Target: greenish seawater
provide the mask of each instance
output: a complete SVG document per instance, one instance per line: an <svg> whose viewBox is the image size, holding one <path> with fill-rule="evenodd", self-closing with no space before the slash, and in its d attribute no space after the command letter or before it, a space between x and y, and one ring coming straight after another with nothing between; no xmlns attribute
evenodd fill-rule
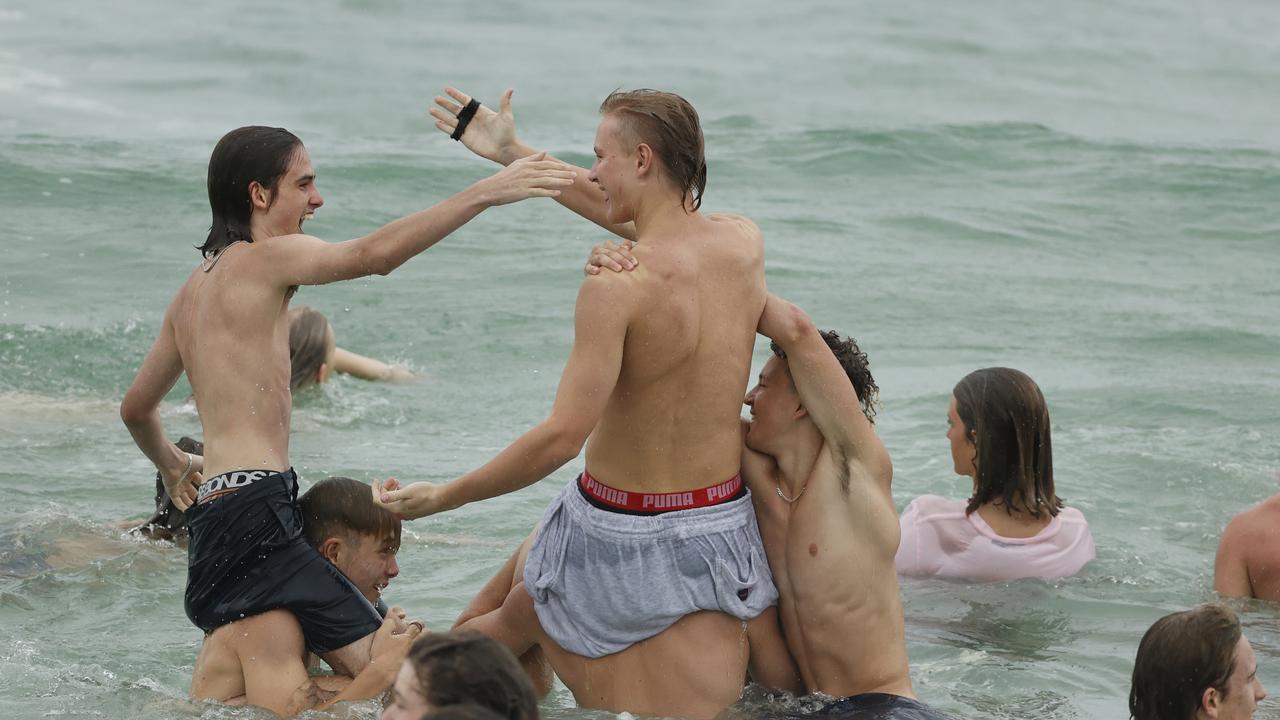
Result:
<svg viewBox="0 0 1280 720"><path fill-rule="evenodd" d="M902 586L913 677L921 699L960 718L1123 718L1136 641L1159 615L1211 599L1212 559L1222 527L1233 514L1280 489L1280 208L1280 8L1263 0L928 4L870 2L428 3L327 0L265 4L0 0L0 717L267 717L260 711L192 703L185 695L200 636L181 611L186 557L172 548L125 539L110 523L149 511L152 472L117 418L118 403L155 334L166 302L193 265L209 220L203 180L208 154L221 133L244 123L285 125L307 142L327 203L307 229L326 239L347 239L440 199L490 171L425 120L430 97L451 83L491 100L510 85L526 140L588 164L599 101L614 87L650 86L682 92L701 110L711 160L706 208L749 214L766 232L769 288L807 308L820 325L854 335L869 354L883 394L878 427L894 459L898 507L923 492L961 496L965 483L951 473L944 419L951 386L972 368L1017 366L1039 381L1052 407L1059 492L1091 520L1099 557L1076 579L987 585L908 580ZM305 484L331 474L447 481L483 462L547 413L572 336L571 313L585 253L604 233L546 200L491 211L389 277L302 290L296 300L329 314L343 347L409 364L424 376L416 385L385 386L344 379L296 398L292 456ZM537 520L548 499L582 467L580 462L517 494L409 524L389 598L442 630ZM1280 606L1239 604L1266 686L1280 693ZM199 432L181 381L162 411L172 434ZM543 706L551 717L586 718L562 687ZM1257 717L1280 718L1280 702L1266 700ZM740 709L745 718L769 712L758 698ZM376 717L376 705L364 703L352 715Z"/></svg>

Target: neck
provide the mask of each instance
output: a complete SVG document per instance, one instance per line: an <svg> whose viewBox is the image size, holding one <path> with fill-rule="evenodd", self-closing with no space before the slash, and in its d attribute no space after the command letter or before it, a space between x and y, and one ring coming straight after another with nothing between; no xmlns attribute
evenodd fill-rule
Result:
<svg viewBox="0 0 1280 720"><path fill-rule="evenodd" d="M634 221L637 237L646 239L653 238L671 237L681 234L680 230L694 218L698 217L697 211L692 209L683 201L675 197L673 192L665 188L663 192L656 192L640 199L634 217Z"/></svg>
<svg viewBox="0 0 1280 720"><path fill-rule="evenodd" d="M290 234L289 230L281 232L279 228L270 227L261 215L253 215L250 220L250 227L251 239L255 242L282 235Z"/></svg>
<svg viewBox="0 0 1280 720"><path fill-rule="evenodd" d="M820 433L811 425L800 430L795 438L789 439L773 457L778 467L779 475L776 479L783 493L793 498L805 490L811 478L813 469L823 445L823 439Z"/></svg>

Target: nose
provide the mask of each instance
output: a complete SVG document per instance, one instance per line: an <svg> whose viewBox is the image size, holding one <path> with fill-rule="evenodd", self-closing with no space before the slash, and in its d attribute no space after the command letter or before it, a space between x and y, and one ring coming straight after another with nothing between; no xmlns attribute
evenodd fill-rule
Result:
<svg viewBox="0 0 1280 720"><path fill-rule="evenodd" d="M317 189L313 189L312 193L312 197L310 200L312 207L317 209L324 205L324 199L321 195Z"/></svg>
<svg viewBox="0 0 1280 720"><path fill-rule="evenodd" d="M598 177L597 173L598 159L592 166L589 171L588 176L589 181L598 184Z"/></svg>
<svg viewBox="0 0 1280 720"><path fill-rule="evenodd" d="M390 560L386 569L386 573L389 579L397 577L400 570L396 559L393 555Z"/></svg>
<svg viewBox="0 0 1280 720"><path fill-rule="evenodd" d="M757 393L757 388L752 388L745 396L743 401L744 405L753 406L754 400Z"/></svg>

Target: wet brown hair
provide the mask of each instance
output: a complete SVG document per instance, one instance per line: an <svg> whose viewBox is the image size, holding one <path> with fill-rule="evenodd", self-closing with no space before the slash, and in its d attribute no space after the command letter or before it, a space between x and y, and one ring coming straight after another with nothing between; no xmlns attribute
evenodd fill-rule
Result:
<svg viewBox="0 0 1280 720"><path fill-rule="evenodd" d="M1039 519L1046 511L1050 517L1057 515L1063 505L1054 488L1049 413L1041 390L1029 376L1015 369L996 367L977 370L964 377L953 389L957 413L964 425L965 434L976 444L976 489L966 508L966 514L970 514L989 501L1001 504L1007 512L1021 511Z"/></svg>
<svg viewBox="0 0 1280 720"><path fill-rule="evenodd" d="M821 336L836 357L852 384L857 394L862 411L869 421L873 424L878 402L878 387L870 371L867 355L862 352L853 338L844 338L834 331L821 331ZM770 348L777 357L786 360L786 354L776 342L770 342Z"/></svg>
<svg viewBox="0 0 1280 720"><path fill-rule="evenodd" d="M601 115L616 115L624 121L623 128L630 136L630 142L648 144L659 159L665 172L691 201L694 209L699 209L707 178L703 136L697 111L685 99L676 94L648 89L629 91L614 90L600 105Z"/></svg>
<svg viewBox="0 0 1280 720"><path fill-rule="evenodd" d="M1134 665L1129 703L1130 717L1139 720L1191 720L1201 705L1203 692L1212 686L1225 696L1229 677L1235 671L1234 653L1243 631L1234 611L1220 604L1208 604L1193 609L1166 615L1153 624L1140 641Z"/></svg>
<svg viewBox="0 0 1280 720"><path fill-rule="evenodd" d="M320 367L328 360L329 350L330 324L323 314L307 306L299 306L289 310L289 346L291 366L290 388L295 391L305 387L316 382Z"/></svg>
<svg viewBox="0 0 1280 720"><path fill-rule="evenodd" d="M302 512L304 533L309 544L317 548L328 538L353 533L375 537L399 546L401 535L401 521L391 512L373 503L370 485L345 477L329 477L315 484L297 500Z"/></svg>
<svg viewBox="0 0 1280 720"><path fill-rule="evenodd" d="M212 224L205 243L198 248L205 257L215 254L237 240L253 242L250 226L252 204L249 195L249 185L255 181L268 190L274 190L280 178L284 175L302 143L298 137L283 128L259 126L247 126L233 130L222 137L213 150L208 167L207 188L212 214Z"/></svg>
<svg viewBox="0 0 1280 720"><path fill-rule="evenodd" d="M508 720L538 720L537 700L531 681L517 659L507 648L491 638L474 631L455 630L450 632L426 635L415 641L406 658L418 680L418 691L432 708L471 703L491 709Z"/></svg>

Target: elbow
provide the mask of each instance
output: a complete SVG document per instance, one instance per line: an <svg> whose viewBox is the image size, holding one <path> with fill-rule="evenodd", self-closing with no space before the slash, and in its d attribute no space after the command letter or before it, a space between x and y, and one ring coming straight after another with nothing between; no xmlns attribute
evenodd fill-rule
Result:
<svg viewBox="0 0 1280 720"><path fill-rule="evenodd" d="M553 418L549 423L549 440L547 444L549 459L558 467L570 462L580 454L586 442L589 432L582 432L568 423L559 423Z"/></svg>
<svg viewBox="0 0 1280 720"><path fill-rule="evenodd" d="M782 320L780 324L778 336L773 339L785 348L800 341L809 336L818 334L818 329L808 314L803 310L789 302L782 315Z"/></svg>
<svg viewBox="0 0 1280 720"><path fill-rule="evenodd" d="M151 409L138 402L131 395L126 395L120 406L120 416L123 423L128 427L132 428L137 427L145 423L151 414Z"/></svg>

